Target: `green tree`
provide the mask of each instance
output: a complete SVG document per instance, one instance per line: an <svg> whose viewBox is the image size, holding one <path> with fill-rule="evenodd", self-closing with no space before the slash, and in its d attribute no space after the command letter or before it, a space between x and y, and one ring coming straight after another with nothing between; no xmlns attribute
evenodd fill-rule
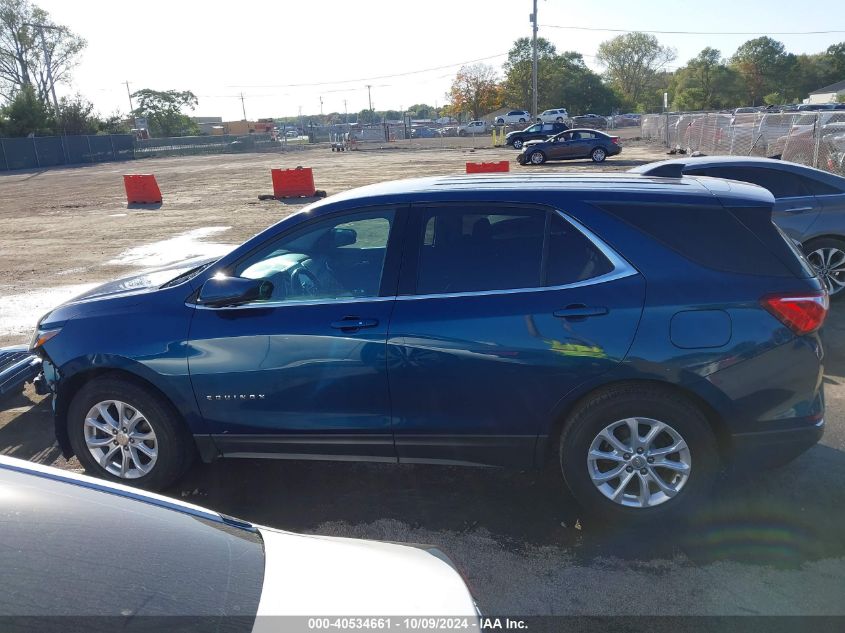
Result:
<svg viewBox="0 0 845 633"><path fill-rule="evenodd" d="M450 92L446 95L450 101L451 111L465 113L475 120L484 114L498 108L501 102L501 92L498 85L496 72L491 66L484 64L476 64L461 67L453 81Z"/></svg>
<svg viewBox="0 0 845 633"><path fill-rule="evenodd" d="M142 89L132 94L132 98L136 100L137 106L132 113L134 117L146 117L148 122L151 136L158 137L195 135L199 133L198 125L182 110L193 111L198 104L198 98L191 91L157 91L149 89Z"/></svg>
<svg viewBox="0 0 845 633"><path fill-rule="evenodd" d="M27 86L17 92L13 99L2 109L3 126L0 135L12 137L23 137L31 135L40 136L56 134L56 122L48 106L36 93L32 86Z"/></svg>
<svg viewBox="0 0 845 633"><path fill-rule="evenodd" d="M49 14L26 0L0 0L0 94L10 99L25 87L32 86L41 100L48 101L56 85L69 82L71 72L76 65L80 54L86 45L85 40L75 34L66 27L53 22Z"/></svg>
<svg viewBox="0 0 845 633"><path fill-rule="evenodd" d="M673 95L672 108L678 110L703 110L735 107L741 100L741 78L736 70L730 67L722 60L720 50L708 47L673 74L669 83L669 93Z"/></svg>
<svg viewBox="0 0 845 633"><path fill-rule="evenodd" d="M746 104L754 106L761 104L764 94L780 93L785 101L784 89L785 79L796 59L786 53L783 43L767 36L763 36L748 41L741 45L730 60L731 65L739 72L745 83L746 88L745 92Z"/></svg>
<svg viewBox="0 0 845 633"><path fill-rule="evenodd" d="M407 114L414 119L433 119L437 118L436 108L427 104L414 104L407 109Z"/></svg>
<svg viewBox="0 0 845 633"><path fill-rule="evenodd" d="M510 108L529 109L532 99L532 47L531 38L524 37L516 40L508 54L508 58L503 67L505 74L503 93L504 102ZM555 66L559 58L555 46L544 38L539 37L537 41L538 45L538 106L540 110L547 109L553 100L550 96L552 77L555 73Z"/></svg>
<svg viewBox="0 0 845 633"><path fill-rule="evenodd" d="M97 134L101 128L101 122L95 112L93 104L78 94L72 98L63 97L59 104L59 115L57 121L57 128L63 134L74 135Z"/></svg>
<svg viewBox="0 0 845 633"><path fill-rule="evenodd" d="M660 71L676 57L676 52L672 48L661 46L654 35L638 32L633 32L618 36L599 45L597 59L606 69L605 77L629 104L636 105L645 97L650 100Z"/></svg>
<svg viewBox="0 0 845 633"><path fill-rule="evenodd" d="M620 105L621 99L608 85L603 82L600 76L587 67L581 55L576 52L568 51L556 56L555 60L549 60L548 89L539 95L543 97L538 106L542 110L555 107L565 107L573 115L591 112L598 113L609 113L616 107Z"/></svg>
<svg viewBox="0 0 845 633"><path fill-rule="evenodd" d="M834 83L845 78L845 42L841 42L830 46L826 49L824 55L830 67L830 75L831 79L830 83Z"/></svg>
<svg viewBox="0 0 845 633"><path fill-rule="evenodd" d="M127 134L131 132L131 124L128 122L127 117L118 111L116 111L100 121L100 131L104 134Z"/></svg>

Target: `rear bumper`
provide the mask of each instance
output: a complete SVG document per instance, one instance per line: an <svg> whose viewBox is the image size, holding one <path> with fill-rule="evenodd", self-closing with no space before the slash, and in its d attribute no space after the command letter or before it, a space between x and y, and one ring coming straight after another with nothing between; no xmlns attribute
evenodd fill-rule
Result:
<svg viewBox="0 0 845 633"><path fill-rule="evenodd" d="M791 461L811 448L823 437L825 425L824 418L815 417L803 420L795 420L787 427L774 430L739 433L731 435L731 455L734 469L740 471L781 466Z"/></svg>

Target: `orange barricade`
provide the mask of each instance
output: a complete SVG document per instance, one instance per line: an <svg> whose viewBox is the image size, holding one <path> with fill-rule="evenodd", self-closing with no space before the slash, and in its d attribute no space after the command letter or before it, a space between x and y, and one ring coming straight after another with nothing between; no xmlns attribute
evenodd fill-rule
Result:
<svg viewBox="0 0 845 633"><path fill-rule="evenodd" d="M312 169L308 168L297 167L296 169L271 169L274 196L278 198L301 197L313 197L316 193Z"/></svg>
<svg viewBox="0 0 845 633"><path fill-rule="evenodd" d="M123 175L128 204L153 204L162 202L162 195L154 175L144 174Z"/></svg>
<svg viewBox="0 0 845 633"><path fill-rule="evenodd" d="M469 162L466 163L466 174L477 173L490 173L509 172L509 161L499 161L497 162L479 162L481 163Z"/></svg>

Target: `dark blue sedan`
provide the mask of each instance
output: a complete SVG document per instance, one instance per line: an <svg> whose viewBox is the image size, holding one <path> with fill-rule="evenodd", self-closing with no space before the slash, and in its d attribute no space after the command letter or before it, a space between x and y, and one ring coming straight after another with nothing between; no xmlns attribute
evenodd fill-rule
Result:
<svg viewBox="0 0 845 633"><path fill-rule="evenodd" d="M740 455L743 464L761 467L789 460L814 444L823 433L822 350L817 332L829 308L826 290L804 258L771 222L773 196L760 187L710 178L627 175L541 175L433 178L386 183L349 191L317 203L267 229L217 261L174 272L163 285L159 273L107 284L43 316L31 346L43 359L45 382L54 394L56 432L60 446L93 474L154 489L169 486L195 458L254 457L529 467L557 462L569 487L585 508L619 517L655 515L694 504L705 496L719 468Z"/></svg>

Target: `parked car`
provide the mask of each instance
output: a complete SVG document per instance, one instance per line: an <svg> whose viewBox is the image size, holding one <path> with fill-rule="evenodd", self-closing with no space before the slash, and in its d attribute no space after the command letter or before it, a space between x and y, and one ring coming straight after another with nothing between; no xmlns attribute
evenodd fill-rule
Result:
<svg viewBox="0 0 845 633"><path fill-rule="evenodd" d="M520 123L526 123L533 118L529 112L522 110L513 110L504 115L500 116L495 119L495 124L500 125L506 125Z"/></svg>
<svg viewBox="0 0 845 633"><path fill-rule="evenodd" d="M569 116L566 108L558 108L554 109L549 109L544 111L537 117L537 121L546 123L551 122L555 122L562 123L569 119Z"/></svg>
<svg viewBox="0 0 845 633"><path fill-rule="evenodd" d="M93 289L41 317L30 348L41 357L45 383L53 394L57 443L91 474L151 489L171 485L194 458L257 457L528 467L559 463L568 487L588 511L624 519L654 517L702 504L720 465L733 462L758 467L794 457L815 443L823 433L822 350L817 332L827 313L827 293L812 269L771 221L772 194L754 185L705 178L661 178L616 173L473 176L426 178L367 186L318 201L263 231L219 259L162 276L150 272Z"/></svg>
<svg viewBox="0 0 845 633"><path fill-rule="evenodd" d="M427 127L415 127L411 129L411 138L437 138L441 136L440 130L435 128Z"/></svg>
<svg viewBox="0 0 845 633"><path fill-rule="evenodd" d="M508 133L505 138L506 145L510 145L517 149L521 149L526 141L539 139L544 140L553 135L570 129L565 123L559 122L552 122L548 123L537 123L530 126L523 130L515 131Z"/></svg>
<svg viewBox="0 0 845 633"><path fill-rule="evenodd" d="M649 175L686 175L707 176L751 183L768 189L775 198L772 218L784 232L801 245L809 261L824 280L831 296L843 297L845 285L845 178L820 170L782 160L748 157L690 157L648 164L634 168L631 172Z"/></svg>
<svg viewBox="0 0 845 633"><path fill-rule="evenodd" d="M603 116L591 113L580 115L572 118L572 127L585 127L595 129L606 129L608 126L608 119Z"/></svg>
<svg viewBox="0 0 845 633"><path fill-rule="evenodd" d="M111 618L111 628L133 628L147 616L156 616L138 630L185 631L185 616L193 617L190 630L254 631L258 616L339 616L442 615L464 618L477 629L478 617L472 596L451 561L437 548L291 533L256 525L180 501L0 455L0 511L2 526L4 574L0 575L0 617L13 622L15 617L43 617L36 630L67 630L68 616ZM52 627L49 618L66 617Z"/></svg>
<svg viewBox="0 0 845 633"><path fill-rule="evenodd" d="M487 134L489 131L489 127L485 121L477 120L468 122L467 124L458 127L458 135L462 136Z"/></svg>
<svg viewBox="0 0 845 633"><path fill-rule="evenodd" d="M575 129L562 132L544 141L529 141L524 144L523 151L516 159L522 165L540 165L550 160L585 158L590 158L597 163L603 162L607 157L619 154L622 150L619 137L611 136L597 130L583 129Z"/></svg>

